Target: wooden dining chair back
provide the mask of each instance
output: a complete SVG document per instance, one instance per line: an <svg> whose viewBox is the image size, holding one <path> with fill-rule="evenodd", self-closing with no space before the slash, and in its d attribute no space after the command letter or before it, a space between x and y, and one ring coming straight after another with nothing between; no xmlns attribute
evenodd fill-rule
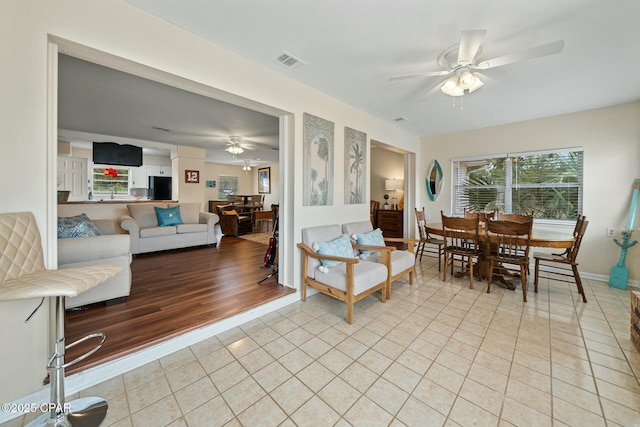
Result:
<svg viewBox="0 0 640 427"><path fill-rule="evenodd" d="M370 200L370 221L375 230L376 227L377 229L377 214L380 207L380 202L375 200Z"/></svg>
<svg viewBox="0 0 640 427"><path fill-rule="evenodd" d="M522 222L526 222L533 221L533 212L531 215L511 214L500 213L497 217L500 221Z"/></svg>
<svg viewBox="0 0 640 427"><path fill-rule="evenodd" d="M538 252L534 252L535 265L534 292L538 292L539 275L542 270L550 276L562 276L573 277L579 293L582 297L583 302L586 303L587 301L583 286L579 275L577 258L583 237L585 235L588 224L585 216L579 215L576 221L576 225L574 229L574 241L571 247L561 254L553 254ZM570 269L565 267L553 268L558 265L568 265Z"/></svg>
<svg viewBox="0 0 640 427"><path fill-rule="evenodd" d="M257 210L263 209L264 197L264 195L252 195L251 198L251 204L255 205L254 209Z"/></svg>
<svg viewBox="0 0 640 427"><path fill-rule="evenodd" d="M433 237L426 231L426 216L424 206L421 210L415 209L416 218L419 235L420 240L416 249L415 256L417 260L419 254L419 261L422 261L422 256L426 253L427 256L436 257L438 258L438 270L441 271L441 264L444 253L444 241L445 240Z"/></svg>
<svg viewBox="0 0 640 427"><path fill-rule="evenodd" d="M532 233L533 219L525 222L520 222L497 220L491 220L486 222L485 227L485 239L487 258L490 261L487 293L490 293L491 284L496 267L500 266L503 273L509 272L503 264L514 265L519 267L519 275L521 280L523 296L523 301L526 302L527 286L527 276L529 261L530 242Z"/></svg>
<svg viewBox="0 0 640 427"><path fill-rule="evenodd" d="M444 215L441 210L441 216L444 240L444 250L445 264L443 270L443 281L446 281L447 268L450 262L452 263L457 259L461 259L463 263L467 262L470 284L470 288L473 288L473 260L479 256L479 217L471 218L449 217Z"/></svg>
<svg viewBox="0 0 640 427"><path fill-rule="evenodd" d="M480 222L484 222L489 219L495 219L496 213L495 211L487 212L482 211L482 212L467 211L465 207L464 212L464 217L468 219L472 219L476 217L478 217Z"/></svg>

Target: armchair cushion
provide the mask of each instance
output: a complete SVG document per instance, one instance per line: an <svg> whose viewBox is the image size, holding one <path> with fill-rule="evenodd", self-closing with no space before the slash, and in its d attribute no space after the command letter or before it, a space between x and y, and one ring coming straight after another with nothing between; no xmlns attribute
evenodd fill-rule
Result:
<svg viewBox="0 0 640 427"><path fill-rule="evenodd" d="M180 212L180 206L176 206L168 208L160 208L162 207L154 207L159 227L160 226L172 226L177 225L183 223Z"/></svg>
<svg viewBox="0 0 640 427"><path fill-rule="evenodd" d="M358 295L370 289L374 284L378 284L386 281L387 277L387 270L382 264L370 262L360 262L354 266L353 291L353 295ZM326 272L320 273L315 275L315 280L322 283L345 292L347 291L345 278L347 268L345 263L339 263L339 265L326 269Z"/></svg>
<svg viewBox="0 0 640 427"><path fill-rule="evenodd" d="M353 251L349 237L345 234L344 234L338 238L328 242L315 242L312 248L318 253L322 255L327 255L353 258ZM343 263L332 260L326 260L322 259L321 262L324 267L333 267Z"/></svg>

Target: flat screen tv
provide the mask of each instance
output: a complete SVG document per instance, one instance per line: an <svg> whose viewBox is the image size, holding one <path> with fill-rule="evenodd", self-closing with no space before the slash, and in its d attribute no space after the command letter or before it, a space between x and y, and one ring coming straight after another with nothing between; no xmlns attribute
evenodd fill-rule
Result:
<svg viewBox="0 0 640 427"><path fill-rule="evenodd" d="M143 165L143 156L141 147L125 144L120 144L112 142L93 142L93 163L98 164L124 166L133 166L137 167Z"/></svg>

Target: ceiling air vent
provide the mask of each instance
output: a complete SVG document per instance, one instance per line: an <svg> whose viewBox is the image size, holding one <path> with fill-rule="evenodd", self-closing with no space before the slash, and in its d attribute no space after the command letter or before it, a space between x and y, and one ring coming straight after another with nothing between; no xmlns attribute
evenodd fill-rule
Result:
<svg viewBox="0 0 640 427"><path fill-rule="evenodd" d="M395 122L406 122L409 120L405 117L397 117L393 119Z"/></svg>
<svg viewBox="0 0 640 427"><path fill-rule="evenodd" d="M303 66L308 64L307 63L285 51L283 51L279 56L275 58L276 62L288 69L294 71Z"/></svg>

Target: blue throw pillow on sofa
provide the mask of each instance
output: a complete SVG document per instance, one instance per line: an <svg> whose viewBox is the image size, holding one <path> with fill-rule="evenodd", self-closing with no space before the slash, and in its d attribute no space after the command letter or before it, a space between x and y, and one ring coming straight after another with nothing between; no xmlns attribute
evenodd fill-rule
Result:
<svg viewBox="0 0 640 427"><path fill-rule="evenodd" d="M57 232L58 238L94 237L97 236L101 236L102 234L98 228L85 213L71 217L58 217L57 222Z"/></svg>
<svg viewBox="0 0 640 427"><path fill-rule="evenodd" d="M159 227L160 226L171 226L176 225L183 224L180 213L180 206L174 206L176 207L166 208L154 207Z"/></svg>

